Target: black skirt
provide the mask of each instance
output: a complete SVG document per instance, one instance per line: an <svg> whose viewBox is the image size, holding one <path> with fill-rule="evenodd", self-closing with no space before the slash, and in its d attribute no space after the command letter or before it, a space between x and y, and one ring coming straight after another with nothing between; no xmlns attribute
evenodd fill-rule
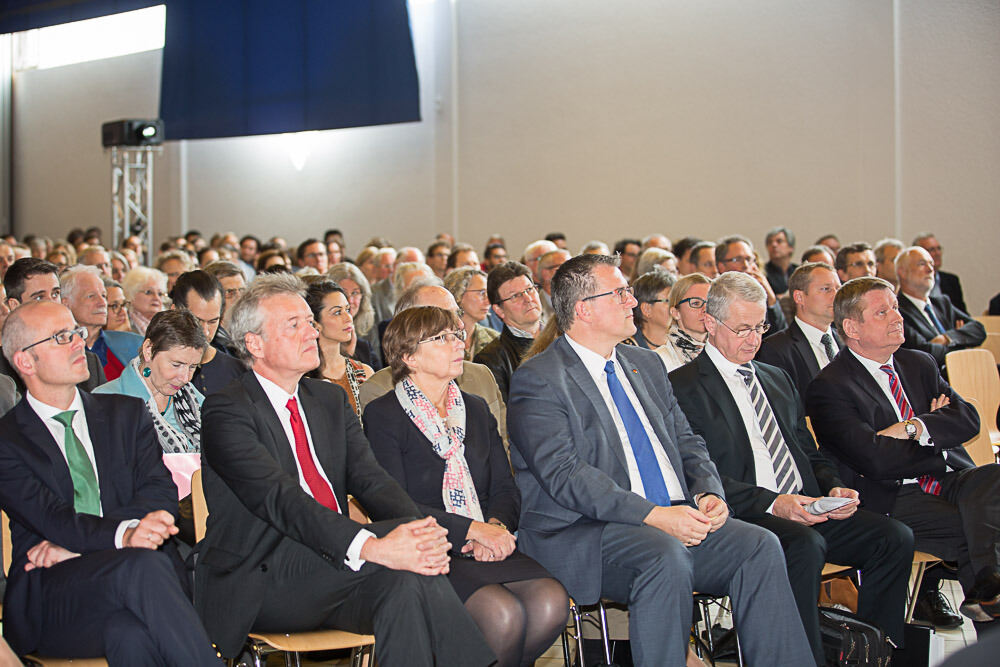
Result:
<svg viewBox="0 0 1000 667"><path fill-rule="evenodd" d="M541 578L552 578L551 574L543 567L531 558L516 550L506 559L498 562L477 561L473 559L452 556L448 578L457 594L463 603L477 590L485 585L506 583Z"/></svg>

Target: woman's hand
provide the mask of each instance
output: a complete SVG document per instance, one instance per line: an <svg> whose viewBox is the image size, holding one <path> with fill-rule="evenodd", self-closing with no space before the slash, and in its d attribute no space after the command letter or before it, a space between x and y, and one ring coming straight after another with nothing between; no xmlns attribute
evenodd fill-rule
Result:
<svg viewBox="0 0 1000 667"><path fill-rule="evenodd" d="M479 561L494 562L505 560L516 548L516 538L504 528L496 525L477 521L473 521L470 525L466 537L467 541L462 550L463 553L472 552L475 559Z"/></svg>

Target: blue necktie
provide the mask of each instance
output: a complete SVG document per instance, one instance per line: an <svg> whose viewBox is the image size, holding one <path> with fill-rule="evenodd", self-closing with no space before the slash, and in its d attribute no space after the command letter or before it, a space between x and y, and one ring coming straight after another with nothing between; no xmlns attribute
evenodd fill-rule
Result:
<svg viewBox="0 0 1000 667"><path fill-rule="evenodd" d="M928 315L931 321L940 335L946 332L946 330L938 318L931 303L929 301L925 306L925 311Z"/></svg>
<svg viewBox="0 0 1000 667"><path fill-rule="evenodd" d="M671 500L650 440L639 416L616 375L613 361L608 361L604 368L612 398L623 422L636 462L647 500L661 506L671 506Z"/></svg>

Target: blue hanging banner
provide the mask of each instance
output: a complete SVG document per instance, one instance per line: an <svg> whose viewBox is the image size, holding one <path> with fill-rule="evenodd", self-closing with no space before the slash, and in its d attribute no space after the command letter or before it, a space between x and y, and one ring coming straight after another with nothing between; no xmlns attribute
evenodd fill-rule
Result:
<svg viewBox="0 0 1000 667"><path fill-rule="evenodd" d="M406 0L210 0L168 0L167 5L165 46L163 56L160 113L168 140L258 135L420 121L419 86Z"/></svg>

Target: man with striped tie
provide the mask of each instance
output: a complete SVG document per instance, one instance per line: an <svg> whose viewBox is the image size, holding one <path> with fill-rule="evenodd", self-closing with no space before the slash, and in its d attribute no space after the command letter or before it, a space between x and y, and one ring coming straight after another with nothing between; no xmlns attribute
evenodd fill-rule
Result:
<svg viewBox="0 0 1000 667"><path fill-rule="evenodd" d="M839 461L841 477L860 490L865 508L892 516L912 528L917 548L958 564L958 577L966 596L960 610L980 625L1000 614L1000 469L995 463L976 468L962 446L979 431L979 415L943 380L935 360L924 352L900 348L904 341L903 319L891 284L881 279L866 277L848 281L838 293L834 303L835 323L848 349L836 357L814 380L807 393L806 406L822 450Z"/></svg>
<svg viewBox="0 0 1000 667"><path fill-rule="evenodd" d="M913 540L911 531L898 521L858 508L859 493L841 482L834 465L818 452L805 423L801 400L788 374L780 368L753 361L766 328L766 294L757 281L742 273L728 271L715 280L708 294L705 320L708 337L704 354L669 375L676 397L693 430L703 437L720 474L733 515L776 533L783 547L791 588L817 663L824 664L817 606L822 568L827 561L861 569L859 615L882 628L897 645L902 646L906 587L912 558ZM831 511L815 513L807 508L821 496L847 499L847 504Z"/></svg>

